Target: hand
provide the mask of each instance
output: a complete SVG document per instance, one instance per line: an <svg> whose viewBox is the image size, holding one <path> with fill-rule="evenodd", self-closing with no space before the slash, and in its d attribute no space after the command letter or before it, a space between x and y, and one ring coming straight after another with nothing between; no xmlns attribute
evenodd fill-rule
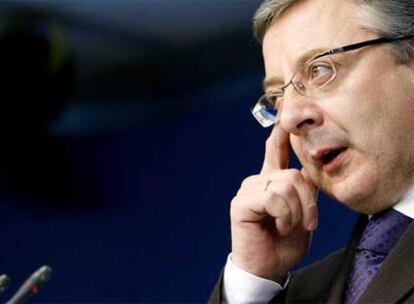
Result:
<svg viewBox="0 0 414 304"><path fill-rule="evenodd" d="M254 275L281 283L286 279L288 271L306 255L310 244L312 231L317 228L318 210L316 201L317 193L317 188L312 182L304 169L300 170L287 168L289 152L289 134L280 127L276 126L267 140L265 156L263 166L259 175L250 176L244 180L236 196L231 202L232 260L237 266Z"/></svg>

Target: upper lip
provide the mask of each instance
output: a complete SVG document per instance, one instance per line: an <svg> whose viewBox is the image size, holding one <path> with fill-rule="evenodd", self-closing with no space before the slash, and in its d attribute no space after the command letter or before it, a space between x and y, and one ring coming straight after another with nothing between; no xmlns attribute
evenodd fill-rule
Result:
<svg viewBox="0 0 414 304"><path fill-rule="evenodd" d="M323 157L328 154L335 151L342 150L348 148L345 146L331 146L333 147L329 147L316 150L310 153L311 158L317 163L322 165L325 164Z"/></svg>

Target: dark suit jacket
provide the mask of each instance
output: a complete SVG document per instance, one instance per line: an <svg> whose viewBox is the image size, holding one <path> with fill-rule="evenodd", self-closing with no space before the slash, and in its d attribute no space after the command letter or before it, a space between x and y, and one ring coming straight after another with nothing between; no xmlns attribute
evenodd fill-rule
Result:
<svg viewBox="0 0 414 304"><path fill-rule="evenodd" d="M270 303L342 303L346 280L351 268L355 250L362 232L366 224L367 220L366 216L361 216L352 235L350 242L347 247L332 254L320 261L292 275L288 288L273 299ZM359 303L414 303L414 222L406 230L393 250L389 253L382 266L360 299ZM222 275L212 292L209 303L221 303L221 295Z"/></svg>

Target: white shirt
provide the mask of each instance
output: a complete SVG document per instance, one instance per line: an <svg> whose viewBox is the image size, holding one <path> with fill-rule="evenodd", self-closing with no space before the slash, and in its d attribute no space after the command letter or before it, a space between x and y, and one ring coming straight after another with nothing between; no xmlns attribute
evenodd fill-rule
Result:
<svg viewBox="0 0 414 304"><path fill-rule="evenodd" d="M231 260L231 253L228 257L224 272L223 283L223 288L222 292L223 296L223 302L226 303L248 304L255 303L267 303L287 286L289 281L290 276L283 287L276 282L258 277L243 270L235 265ZM414 219L414 185L408 192L404 194L401 200L392 207L394 209L407 216Z"/></svg>

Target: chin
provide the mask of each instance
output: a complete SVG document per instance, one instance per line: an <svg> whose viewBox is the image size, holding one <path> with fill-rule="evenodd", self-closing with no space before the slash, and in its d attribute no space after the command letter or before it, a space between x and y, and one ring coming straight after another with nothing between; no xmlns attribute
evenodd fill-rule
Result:
<svg viewBox="0 0 414 304"><path fill-rule="evenodd" d="M383 206L380 191L378 191L379 187L379 179L377 174L368 170L363 170L363 168L359 168L359 170L353 172L345 177L329 179L322 184L322 190L333 198L356 212L366 214L372 214L378 212Z"/></svg>

